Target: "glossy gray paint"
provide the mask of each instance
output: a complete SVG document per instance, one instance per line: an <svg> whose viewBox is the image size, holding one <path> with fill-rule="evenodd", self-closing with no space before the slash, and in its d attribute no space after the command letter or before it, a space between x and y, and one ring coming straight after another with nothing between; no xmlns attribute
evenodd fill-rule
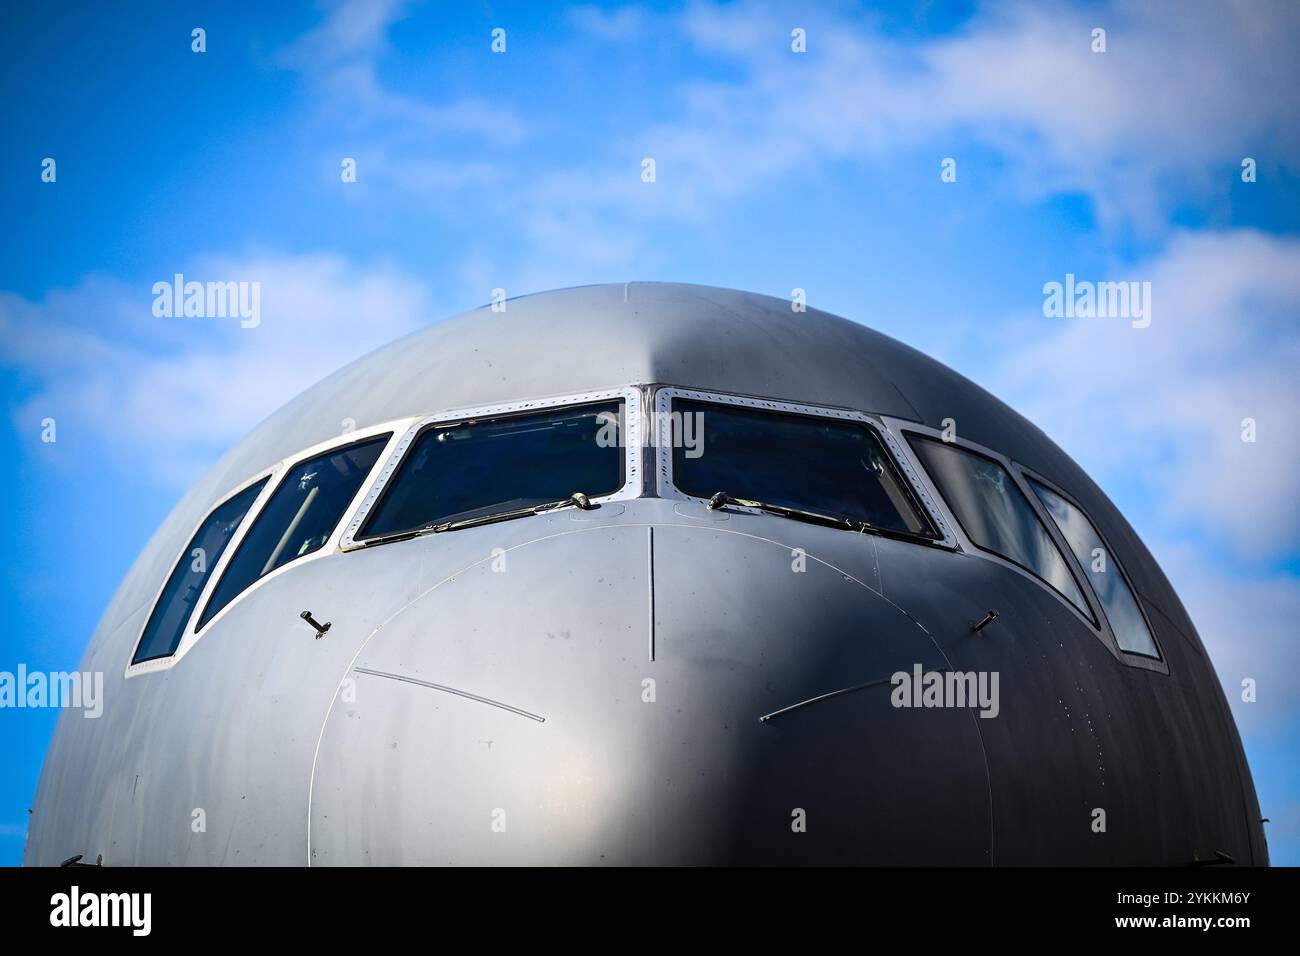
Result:
<svg viewBox="0 0 1300 956"><path fill-rule="evenodd" d="M48 865L79 853L110 864L886 862L1187 864L1221 851L1244 863L1267 861L1256 798L1232 718L1203 647L1178 598L1132 529L1092 481L1035 427L985 391L918 352L853 322L766 297L703 287L635 283L574 289L511 300L504 314L484 308L416 332L333 374L257 426L186 495L146 547L103 616L81 667L105 673L105 716L61 715L34 804L26 862ZM197 521L235 486L276 461L338 435L344 418L363 426L450 409L650 382L840 407L933 427L954 416L961 438L1001 454L1059 486L1090 515L1128 572L1167 659L1168 674L1132 666L1040 583L987 557L650 497L342 553L304 563L244 594L174 669L125 679L122 673L157 590ZM895 710L882 679L913 666L1001 672L1002 715L990 721L967 710ZM870 685L760 722L759 717L832 691ZM322 640L297 615L306 607L333 625ZM991 606L1002 616L977 637L968 626ZM1107 809L1108 833L1091 832L1092 808ZM808 573L791 573L792 548L808 552ZM807 833L791 832L793 809L807 812ZM206 811L206 833L191 831L194 809ZM506 572L492 570L493 549L505 550ZM655 703L642 702L645 679L655 680Z"/></svg>

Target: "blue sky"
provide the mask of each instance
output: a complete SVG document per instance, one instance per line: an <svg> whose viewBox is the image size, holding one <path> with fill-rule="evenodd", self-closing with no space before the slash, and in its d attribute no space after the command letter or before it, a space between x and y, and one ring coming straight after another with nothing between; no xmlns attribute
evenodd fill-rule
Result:
<svg viewBox="0 0 1300 956"><path fill-rule="evenodd" d="M635 279L699 282L785 296L804 287L810 304L868 323L945 361L1026 413L1085 466L1126 513L1179 589L1227 687L1255 776L1275 863L1300 864L1300 195L1300 6L1284 2L1033 3L566 5L374 3L33 4L7 7L0 39L3 147L0 153L0 385L8 544L0 554L0 669L71 669L130 563L188 485L258 420L332 369L410 329L486 302L498 286L512 295L583 283ZM55 712L0 710L0 863L19 862L27 813ZM151 286L175 274L261 282L262 324L154 318ZM1152 282L1152 325L1044 318L1042 286L1065 277ZM1259 681L1256 703L1239 701L1242 677ZM58 442L40 442L42 418L57 419ZM357 160L357 183L339 181L343 157ZM807 30L807 53L790 51L792 28ZM191 52L192 28L206 29L207 52ZM506 29L506 53L491 53L491 30ZM1258 441L1240 441L1244 417L1257 420ZM957 182L941 182L940 162L957 160ZM41 182L43 158L57 160L57 182ZM641 182L642 158L656 159L656 182ZM1257 182L1241 181L1244 157L1256 160ZM1090 50L1095 27L1106 29L1106 52Z"/></svg>

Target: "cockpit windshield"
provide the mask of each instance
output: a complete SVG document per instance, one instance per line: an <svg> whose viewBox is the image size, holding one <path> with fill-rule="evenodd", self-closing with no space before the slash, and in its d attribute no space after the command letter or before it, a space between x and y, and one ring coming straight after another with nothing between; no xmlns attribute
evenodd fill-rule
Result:
<svg viewBox="0 0 1300 956"><path fill-rule="evenodd" d="M812 517L843 521L848 528L930 539L938 537L932 525L914 499L877 433L866 423L818 416L785 413L674 397L672 422L688 423L695 434L693 442L674 440L672 478L677 489L691 496L726 503L750 504L786 517Z"/></svg>
<svg viewBox="0 0 1300 956"><path fill-rule="evenodd" d="M431 423L420 433L368 517L356 539L359 543L434 530L448 530L470 526L472 518L523 516L542 505L564 506L574 494L593 498L618 492L624 484L623 401L599 403L478 419Z"/></svg>

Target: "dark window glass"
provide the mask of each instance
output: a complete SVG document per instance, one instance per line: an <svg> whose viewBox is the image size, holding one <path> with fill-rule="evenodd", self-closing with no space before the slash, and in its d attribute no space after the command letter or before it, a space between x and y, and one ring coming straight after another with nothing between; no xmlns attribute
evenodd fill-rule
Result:
<svg viewBox="0 0 1300 956"><path fill-rule="evenodd" d="M1093 524L1077 507L1048 488L1030 479L1030 485L1058 526L1078 561L1086 572L1109 621L1120 649L1158 659L1159 654L1154 640L1121 568L1109 552Z"/></svg>
<svg viewBox="0 0 1300 956"><path fill-rule="evenodd" d="M207 518L192 539L171 574L147 623L133 659L132 664L169 656L175 653L181 641L185 626L212 570L216 565L235 531L265 484L263 479L222 503Z"/></svg>
<svg viewBox="0 0 1300 956"><path fill-rule="evenodd" d="M622 401L617 401L492 418L431 424L416 439L361 530L360 539L421 530L443 521L466 519L562 500L579 491L593 498L618 492L624 482L624 450L621 443Z"/></svg>
<svg viewBox="0 0 1300 956"><path fill-rule="evenodd" d="M866 424L683 399L673 399L673 484L684 493L706 499L719 492L740 498L842 518L856 519L893 532L934 537L934 530L912 498L876 432Z"/></svg>
<svg viewBox="0 0 1300 956"><path fill-rule="evenodd" d="M300 462L290 468L242 541L220 579L199 621L200 628L250 585L277 568L321 548L328 539L391 436L383 435Z"/></svg>
<svg viewBox="0 0 1300 956"><path fill-rule="evenodd" d="M1065 560L1027 499L1006 469L992 459L963 450L953 445L928 439L913 439L912 445L972 542L981 548L997 554L1034 573L1063 595L1091 620L1092 615Z"/></svg>

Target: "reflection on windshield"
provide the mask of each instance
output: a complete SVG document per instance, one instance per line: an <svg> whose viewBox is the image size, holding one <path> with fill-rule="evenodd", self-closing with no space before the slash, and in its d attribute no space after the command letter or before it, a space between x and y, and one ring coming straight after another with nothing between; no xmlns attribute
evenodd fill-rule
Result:
<svg viewBox="0 0 1300 956"><path fill-rule="evenodd" d="M320 549L328 539L391 436L384 434L301 462L290 468L246 535L214 590L199 622L201 627L254 582L282 565Z"/></svg>
<svg viewBox="0 0 1300 956"><path fill-rule="evenodd" d="M624 451L618 433L622 423L622 401L614 401L485 419L431 424L418 436L362 528L357 540L415 532L445 521L465 519L561 501L580 491L593 498L618 492L624 482Z"/></svg>
<svg viewBox="0 0 1300 956"><path fill-rule="evenodd" d="M186 624L211 572L240 523L265 484L267 479L262 479L218 506L209 516L193 537L167 581L144 630L132 662L134 664L172 655L179 647Z"/></svg>
<svg viewBox="0 0 1300 956"><path fill-rule="evenodd" d="M932 526L914 502L876 432L865 424L821 417L797 415L684 399L673 399L674 420L702 422L702 454L694 455L683 440L673 441L673 485L686 494L707 499L722 491L728 496L838 518L864 522L878 529L901 534L935 537Z"/></svg>
<svg viewBox="0 0 1300 956"><path fill-rule="evenodd" d="M1063 534L1075 556L1088 575L1121 649L1146 656L1159 657L1157 647L1119 566L1108 552L1100 536L1088 518L1072 504L1048 488L1030 479L1030 484Z"/></svg>
<svg viewBox="0 0 1300 956"><path fill-rule="evenodd" d="M972 542L981 548L993 552L1034 573L1066 597L1088 618L1093 618L1064 558L1010 474L996 461L961 449L953 445L929 439L912 439L912 445Z"/></svg>

